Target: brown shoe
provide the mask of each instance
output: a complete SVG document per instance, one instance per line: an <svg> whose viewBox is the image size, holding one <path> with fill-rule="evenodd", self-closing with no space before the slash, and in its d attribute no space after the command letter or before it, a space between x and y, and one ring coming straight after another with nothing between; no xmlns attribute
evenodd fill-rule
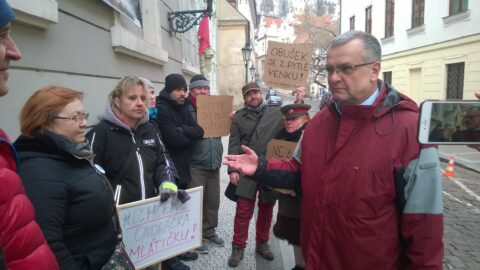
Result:
<svg viewBox="0 0 480 270"><path fill-rule="evenodd" d="M274 259L274 255L271 250L268 244L266 243L257 243L256 246L256 252L260 254L261 256L270 261Z"/></svg>
<svg viewBox="0 0 480 270"><path fill-rule="evenodd" d="M228 261L228 265L231 267L237 267L240 263L243 258L244 252L244 248L241 247L237 245L233 244L232 247L232 253Z"/></svg>

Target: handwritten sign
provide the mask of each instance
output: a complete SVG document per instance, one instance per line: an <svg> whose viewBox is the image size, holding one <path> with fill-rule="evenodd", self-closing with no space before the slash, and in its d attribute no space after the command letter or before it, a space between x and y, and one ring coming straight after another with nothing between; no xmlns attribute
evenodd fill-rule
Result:
<svg viewBox="0 0 480 270"><path fill-rule="evenodd" d="M272 139L272 141L271 139L267 145L267 147L266 158L287 159L291 158L293 154L297 144L296 142L291 142L282 140Z"/></svg>
<svg viewBox="0 0 480 270"><path fill-rule="evenodd" d="M219 137L228 135L230 130L231 120L229 117L229 113L233 112L233 96L207 96L203 95L201 96L197 96L197 119L198 123L204 130L204 138L213 137Z"/></svg>
<svg viewBox="0 0 480 270"><path fill-rule="evenodd" d="M309 69L311 65L311 58L313 49L303 45L293 44L287 44L271 41L269 41L266 57L265 69L263 75L263 80L268 86L281 88L284 89L294 89L298 86L306 85L308 77Z"/></svg>
<svg viewBox="0 0 480 270"><path fill-rule="evenodd" d="M126 250L136 269L140 269L201 246L202 242L202 223L203 187L198 187L193 189L187 190L191 199L183 204L176 198L170 199L162 204L158 197L118 206L119 219Z"/></svg>

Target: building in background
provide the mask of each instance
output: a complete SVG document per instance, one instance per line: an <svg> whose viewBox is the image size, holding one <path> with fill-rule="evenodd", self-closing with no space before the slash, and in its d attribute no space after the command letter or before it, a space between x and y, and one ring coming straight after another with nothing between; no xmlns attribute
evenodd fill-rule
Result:
<svg viewBox="0 0 480 270"><path fill-rule="evenodd" d="M273 41L292 44L296 38L293 26L289 22L291 21L286 18L281 18L265 15L261 15L258 29L256 30L254 52L255 50L255 60L256 72L258 75L258 80L260 80L263 74L266 58L266 54L268 46L268 41Z"/></svg>
<svg viewBox="0 0 480 270"><path fill-rule="evenodd" d="M249 69L252 63L248 61L246 69L242 54L242 48L249 46L253 49L253 31L257 26L257 16L254 0L218 0L218 73L220 94L234 96L234 109L236 110L243 107L243 97L240 90L245 83L245 78L250 79ZM253 50L249 53L252 60L254 58L255 52Z"/></svg>
<svg viewBox="0 0 480 270"><path fill-rule="evenodd" d="M168 12L205 9L205 0L183 0L177 1L123 0L127 2L139 2L140 27L129 17L121 14L105 2L98 0L71 0L67 1L49 0L7 0L17 14L12 35L23 54L23 59L12 64L9 71L10 94L0 101L0 120L8 134L13 138L19 135L18 113L21 107L34 91L48 84L59 84L85 92L84 102L86 109L91 115L89 124L95 124L105 107L107 96L119 79L126 75L137 75L152 80L156 86L157 94L163 88L165 76L171 73L182 73L188 81L191 76L204 72L210 80L213 93L218 93L216 59L216 28L215 7L210 23L210 33L211 47L203 57L198 55L197 25L184 33L171 34L168 19Z"/></svg>
<svg viewBox="0 0 480 270"><path fill-rule="evenodd" d="M374 34L381 42L383 51L382 69L383 79L411 97L418 102L428 99L474 99L473 93L480 88L480 22L480 1L456 0L416 0L406 1L384 0L342 0L341 15L341 32L352 29L364 31Z"/></svg>
<svg viewBox="0 0 480 270"><path fill-rule="evenodd" d="M260 17L258 29L256 29L255 42L255 64L258 75L258 82L262 85L261 79L265 68L266 54L268 47L268 41L274 41L284 43L302 44L314 48L314 53L312 56L312 66L308 81L306 86L308 90L308 94L311 98L320 96L327 91L324 68L325 51L331 39L339 33L340 24L339 15L340 6L337 0L262 0L257 3L258 12ZM281 91L285 93L289 92Z"/></svg>

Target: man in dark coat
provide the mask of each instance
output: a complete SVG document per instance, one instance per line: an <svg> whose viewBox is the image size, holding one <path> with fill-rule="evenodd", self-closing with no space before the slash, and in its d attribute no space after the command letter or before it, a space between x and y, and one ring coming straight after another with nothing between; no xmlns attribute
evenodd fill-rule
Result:
<svg viewBox="0 0 480 270"><path fill-rule="evenodd" d="M195 142L203 138L204 131L196 122L189 110L190 101L186 97L187 84L183 76L179 74L170 74L165 79L165 86L157 98L157 123L165 144L178 171L180 179L177 184L181 189L185 188L187 183L191 181L190 171L190 163Z"/></svg>
<svg viewBox="0 0 480 270"><path fill-rule="evenodd" d="M156 120L165 145L178 172L179 178L177 185L180 189L186 189L187 185L191 180L190 171L190 165L195 142L203 138L204 131L196 122L189 110L190 102L186 97L187 84L183 76L179 74L169 74L165 79L165 86L157 98L156 105L158 111ZM195 253L188 252L177 257L183 260L196 260L199 256Z"/></svg>

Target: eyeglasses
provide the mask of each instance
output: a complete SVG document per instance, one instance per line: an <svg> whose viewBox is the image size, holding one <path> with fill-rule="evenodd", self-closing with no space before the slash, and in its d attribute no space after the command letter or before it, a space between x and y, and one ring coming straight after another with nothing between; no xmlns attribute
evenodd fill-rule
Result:
<svg viewBox="0 0 480 270"><path fill-rule="evenodd" d="M57 116L53 118L57 119L72 120L76 122L82 122L86 120L88 120L89 114L90 113L80 113L82 114L78 114L71 117L63 117Z"/></svg>
<svg viewBox="0 0 480 270"><path fill-rule="evenodd" d="M360 67L363 66L369 65L374 63L378 61L373 61L371 62L359 64L352 64L348 63L339 65L338 67L334 66L331 66L327 65L326 68L328 75L333 75L334 72L337 72L338 75L344 74L345 75L349 75L351 74Z"/></svg>

